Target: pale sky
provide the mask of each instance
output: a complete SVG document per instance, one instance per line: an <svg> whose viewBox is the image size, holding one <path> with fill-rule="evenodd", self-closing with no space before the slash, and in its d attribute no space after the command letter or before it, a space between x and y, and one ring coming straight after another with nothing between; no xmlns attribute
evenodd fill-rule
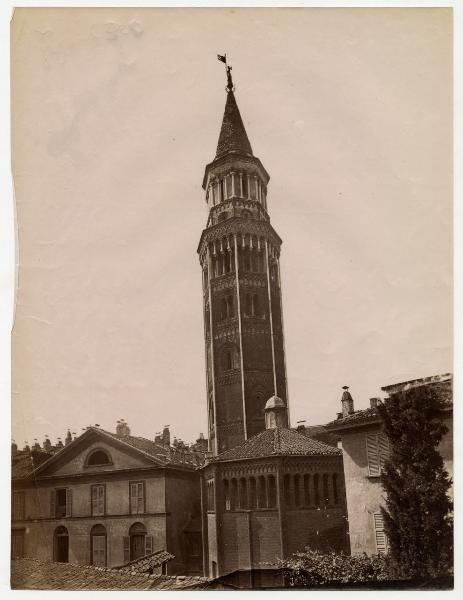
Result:
<svg viewBox="0 0 463 600"><path fill-rule="evenodd" d="M272 224L283 240L281 259L286 356L291 420L317 424L332 420L340 409L341 386L350 385L356 408L364 408L385 384L452 371L452 46L450 9L17 9L13 23L13 166L19 241L18 285L13 346L13 436L20 446L49 434L52 440L93 423L113 431L118 418L126 418L134 434L151 438L167 423L174 435L190 442L207 430L201 276L196 248L207 217L202 181L205 165L213 160L226 98L224 69L215 54L226 52L232 65L237 100L253 150L270 174L268 205Z"/></svg>

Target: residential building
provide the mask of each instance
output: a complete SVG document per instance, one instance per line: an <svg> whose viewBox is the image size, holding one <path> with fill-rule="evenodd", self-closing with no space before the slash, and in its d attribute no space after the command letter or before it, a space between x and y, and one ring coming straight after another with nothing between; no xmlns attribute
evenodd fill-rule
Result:
<svg viewBox="0 0 463 600"><path fill-rule="evenodd" d="M380 507L384 505L384 492L380 479L382 468L389 455L390 448L388 439L383 430L382 421L377 409L378 398L371 399L369 408L355 411L352 396L346 387L342 397L342 410L337 419L327 425L328 430L339 435L342 446L351 552L355 554L365 553L369 554L386 553L389 549ZM387 395L414 387L432 386L444 401L445 407L440 416L448 429L439 446L447 472L452 475L453 471L452 432L453 417L452 406L452 375L447 374L418 379L387 386L380 388Z"/></svg>
<svg viewBox="0 0 463 600"><path fill-rule="evenodd" d="M36 449L13 453L12 510L12 558L24 556L59 562L69 562L85 565L117 567L160 551L166 551L174 556L166 565L166 573L183 573L198 574L202 572L202 550L200 516L200 491L198 467L203 461L203 453L188 448L184 445L175 447L132 435L126 423L119 423L115 434L96 427L90 427L81 435L58 450L45 452Z"/></svg>

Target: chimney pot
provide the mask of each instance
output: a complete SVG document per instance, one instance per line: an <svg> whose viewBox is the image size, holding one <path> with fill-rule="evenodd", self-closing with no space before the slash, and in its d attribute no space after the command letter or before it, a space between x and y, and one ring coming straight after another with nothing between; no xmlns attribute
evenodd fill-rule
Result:
<svg viewBox="0 0 463 600"><path fill-rule="evenodd" d="M376 409L378 405L379 399L380 398L375 397L374 398L370 398L370 407Z"/></svg>

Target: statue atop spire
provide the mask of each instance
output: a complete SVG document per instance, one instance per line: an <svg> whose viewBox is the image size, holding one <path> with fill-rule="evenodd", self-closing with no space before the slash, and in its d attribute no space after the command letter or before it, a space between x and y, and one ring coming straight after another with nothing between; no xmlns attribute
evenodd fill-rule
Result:
<svg viewBox="0 0 463 600"><path fill-rule="evenodd" d="M226 89L228 93L234 91L234 87L231 73L232 67L227 64L226 54L222 55L217 55L218 60L224 63L226 67L227 82L227 86Z"/></svg>

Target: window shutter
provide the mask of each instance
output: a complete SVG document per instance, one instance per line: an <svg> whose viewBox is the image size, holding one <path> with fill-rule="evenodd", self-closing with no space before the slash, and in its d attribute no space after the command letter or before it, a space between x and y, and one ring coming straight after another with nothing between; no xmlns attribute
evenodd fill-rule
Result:
<svg viewBox="0 0 463 600"><path fill-rule="evenodd" d="M135 483L131 483L130 486L130 510L131 514L136 513L137 507L136 498L137 500L137 484Z"/></svg>
<svg viewBox="0 0 463 600"><path fill-rule="evenodd" d="M368 433L366 436L366 445L368 465L369 476L380 476L380 464L378 446L378 435L375 433Z"/></svg>
<svg viewBox="0 0 463 600"><path fill-rule="evenodd" d="M50 517L54 518L56 517L55 500L55 490L51 490L50 495Z"/></svg>
<svg viewBox="0 0 463 600"><path fill-rule="evenodd" d="M381 513L374 513L374 522L376 542L376 546L378 554L386 554L388 550L388 546L387 537L384 530L384 522L383 517Z"/></svg>
<svg viewBox="0 0 463 600"><path fill-rule="evenodd" d="M145 555L149 555L153 553L153 536L147 536L149 535L145 536Z"/></svg>
<svg viewBox="0 0 463 600"><path fill-rule="evenodd" d="M379 453L380 469L383 470L385 462L388 460L390 452L389 440L385 434L383 432L378 436L379 440Z"/></svg>
<svg viewBox="0 0 463 600"><path fill-rule="evenodd" d="M130 539L128 536L124 536L123 539L123 554L124 558L123 560L124 564L126 564L130 562Z"/></svg>
<svg viewBox="0 0 463 600"><path fill-rule="evenodd" d="M66 488L66 517L71 517L72 515L72 490L68 488Z"/></svg>
<svg viewBox="0 0 463 600"><path fill-rule="evenodd" d="M102 485L99 488L99 514L104 516L105 512L105 487L106 486Z"/></svg>
<svg viewBox="0 0 463 600"><path fill-rule="evenodd" d="M96 515L97 513L97 492L98 488L95 486L93 486L92 489L92 500L91 498L92 506L92 512L91 510L92 515Z"/></svg>
<svg viewBox="0 0 463 600"><path fill-rule="evenodd" d="M143 483L139 483L138 485L137 496L137 511L139 514L145 512L144 505L144 488Z"/></svg>

